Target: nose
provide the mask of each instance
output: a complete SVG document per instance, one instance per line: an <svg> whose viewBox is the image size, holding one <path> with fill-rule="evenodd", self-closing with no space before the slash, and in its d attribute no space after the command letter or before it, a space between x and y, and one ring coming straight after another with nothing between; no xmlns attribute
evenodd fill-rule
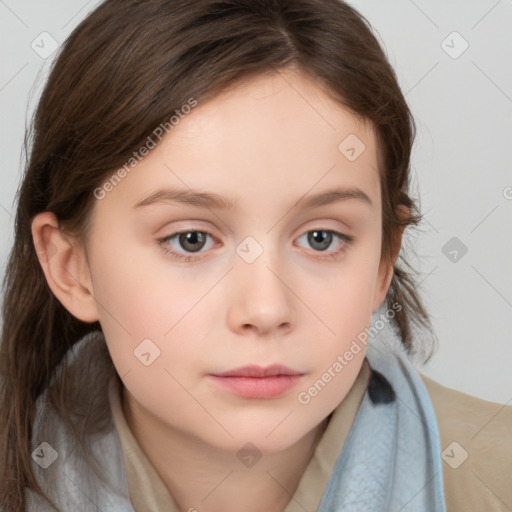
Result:
<svg viewBox="0 0 512 512"><path fill-rule="evenodd" d="M282 335L290 331L296 323L296 305L289 273L283 270L283 266L276 260L268 257L268 251L264 251L254 262L248 263L241 259L236 262L234 271L232 273L233 291L228 316L228 322L231 329L240 334L252 332L262 336Z"/></svg>

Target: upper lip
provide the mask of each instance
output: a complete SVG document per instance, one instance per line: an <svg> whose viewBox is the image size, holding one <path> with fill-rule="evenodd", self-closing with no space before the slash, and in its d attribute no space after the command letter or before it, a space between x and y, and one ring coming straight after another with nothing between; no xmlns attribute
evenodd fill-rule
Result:
<svg viewBox="0 0 512 512"><path fill-rule="evenodd" d="M265 367L261 367L256 365L252 365L236 368L225 372L213 374L213 375L221 377L251 377L258 378L282 375L302 375L302 373L282 365L276 364Z"/></svg>

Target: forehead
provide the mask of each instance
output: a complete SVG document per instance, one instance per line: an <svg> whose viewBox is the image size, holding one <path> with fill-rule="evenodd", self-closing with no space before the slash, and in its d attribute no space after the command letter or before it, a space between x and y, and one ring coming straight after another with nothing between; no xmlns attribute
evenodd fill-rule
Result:
<svg viewBox="0 0 512 512"><path fill-rule="evenodd" d="M243 78L211 100L199 105L182 119L172 133L176 146L181 140L203 137L214 143L230 143L225 138L226 133L234 137L233 142L247 141L247 148L266 147L268 152L280 144L296 141L294 153L300 152L301 146L298 144L306 139L313 141L324 140L324 146L331 144L335 146L349 134L357 135L371 153L375 142L374 128L370 121L357 116L341 103L333 99L321 86L318 82L297 70L288 69L254 77ZM313 144L307 144L306 149L312 149ZM270 142L270 146L262 146Z"/></svg>
<svg viewBox="0 0 512 512"><path fill-rule="evenodd" d="M210 100L199 104L182 116L159 145L140 161L118 187L109 195L109 199L134 205L149 193L166 186L209 190L243 201L245 205L268 203L281 198L286 201L333 186L355 187L363 189L380 211L379 195L378 159L375 133L372 125L355 116L345 107L331 98L315 81L298 72L287 70L242 80Z"/></svg>

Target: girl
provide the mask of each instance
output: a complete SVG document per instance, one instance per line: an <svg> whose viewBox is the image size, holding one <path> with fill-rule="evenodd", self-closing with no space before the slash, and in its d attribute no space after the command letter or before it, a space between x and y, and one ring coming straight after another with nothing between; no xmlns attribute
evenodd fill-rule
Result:
<svg viewBox="0 0 512 512"><path fill-rule="evenodd" d="M147 0L107 0L83 21L62 47L38 106L33 127L30 156L18 199L15 242L5 275L1 355L0 510L224 511L505 510L512 502L507 483L510 409L442 387L418 372L407 357L430 348L417 346L416 327L430 328L429 319L416 292L413 278L398 261L403 231L421 218L408 192L410 155L415 126L392 69L365 19L340 0ZM404 350L374 344L380 330L392 324Z"/></svg>

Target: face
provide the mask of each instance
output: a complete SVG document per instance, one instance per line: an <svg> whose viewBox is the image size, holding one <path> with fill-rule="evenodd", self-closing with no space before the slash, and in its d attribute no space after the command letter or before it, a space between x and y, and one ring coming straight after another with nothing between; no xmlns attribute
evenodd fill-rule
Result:
<svg viewBox="0 0 512 512"><path fill-rule="evenodd" d="M237 451L249 440L265 453L287 448L319 424L344 398L356 378L364 358L364 344L350 360L343 357L370 322L371 314L385 297L389 275L387 266L381 265L381 204L375 133L307 78L290 70L277 74L249 80L184 114L168 135L93 207L91 233L86 245L91 288L97 313L115 366L126 388L125 396L132 410L163 428L198 439L220 449ZM250 365L281 365L299 374L295 377L220 379L211 375ZM316 201L304 202L320 194Z"/></svg>

